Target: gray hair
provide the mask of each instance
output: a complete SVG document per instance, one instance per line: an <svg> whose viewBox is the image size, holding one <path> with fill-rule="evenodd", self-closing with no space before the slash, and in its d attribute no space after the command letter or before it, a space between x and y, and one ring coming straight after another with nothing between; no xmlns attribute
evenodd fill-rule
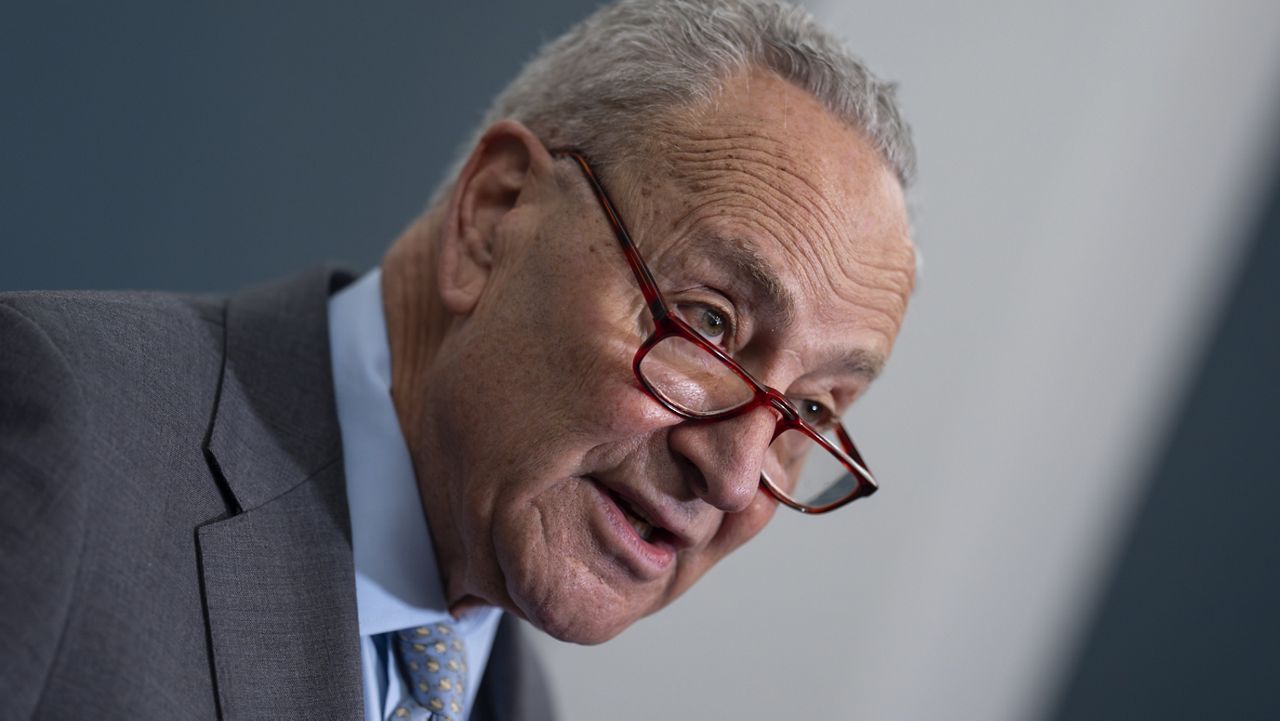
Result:
<svg viewBox="0 0 1280 721"><path fill-rule="evenodd" d="M623 0L598 10L541 49L495 99L485 115L473 141L490 125L507 117L522 122L551 147L574 147L587 153L602 167L644 150L640 143L665 112L715 100L729 78L753 68L768 70L812 94L827 109L870 141L906 188L915 172L915 153L910 130L895 102L895 85L878 79L832 35L820 27L805 9L761 0Z"/></svg>

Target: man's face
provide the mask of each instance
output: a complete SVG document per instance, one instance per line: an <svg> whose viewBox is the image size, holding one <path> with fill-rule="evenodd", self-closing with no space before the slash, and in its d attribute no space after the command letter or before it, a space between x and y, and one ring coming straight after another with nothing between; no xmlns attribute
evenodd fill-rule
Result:
<svg viewBox="0 0 1280 721"><path fill-rule="evenodd" d="M675 416L646 394L632 372L631 361L651 324L642 297L607 220L574 164L562 160L555 165L556 181L528 188L496 229L493 242L501 247L477 303L442 348L429 408L436 434L433 467L418 470L447 487L461 555L453 571L479 579L471 593L515 611L555 637L585 643L606 641L636 620L668 604L719 560L763 529L777 505L759 486L760 472L777 418L767 407L720 422L691 422ZM678 119L660 139L669 161L604 171L602 178L671 307L698 329L708 307L731 326L716 338L758 379L789 394L822 400L841 411L870 383L866 359L887 357L900 326L913 280L914 259L899 182L873 149L797 88L769 74L740 77L714 106Z"/></svg>

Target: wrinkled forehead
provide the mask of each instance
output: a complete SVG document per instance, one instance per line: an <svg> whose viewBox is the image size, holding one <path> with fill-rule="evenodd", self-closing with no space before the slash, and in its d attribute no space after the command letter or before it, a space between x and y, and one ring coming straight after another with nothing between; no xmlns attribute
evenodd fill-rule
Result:
<svg viewBox="0 0 1280 721"><path fill-rule="evenodd" d="M837 320L875 331L886 351L898 331L914 279L914 257L901 185L893 171L864 138L823 110L811 96L785 82L757 80L713 104L664 121L653 160L636 164L629 178L636 204L646 216L643 225L663 237L642 240L642 249L655 263L709 263L731 268L744 280L780 302L785 322L794 322L797 314L829 322Z"/></svg>
<svg viewBox="0 0 1280 721"><path fill-rule="evenodd" d="M909 260L913 252L902 191L895 174L867 147L865 154L838 147L831 152L815 152L814 142L794 142L747 131L739 135L691 140L673 157L663 176L655 180L668 200L664 210L671 228L681 235L703 236L710 233L747 243L758 256L774 257L785 265L802 269L821 259L821 268L851 270L846 263L890 265ZM850 131L846 131L848 145L862 144Z"/></svg>

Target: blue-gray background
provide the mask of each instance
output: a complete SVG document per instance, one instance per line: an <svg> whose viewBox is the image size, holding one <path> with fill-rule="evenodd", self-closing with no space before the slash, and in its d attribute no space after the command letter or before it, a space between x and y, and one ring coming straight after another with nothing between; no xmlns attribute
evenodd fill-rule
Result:
<svg viewBox="0 0 1280 721"><path fill-rule="evenodd" d="M149 1L114 3L25 2L7 4L0 17L0 83L4 97L0 120L0 288L127 287L211 290L241 286L323 260L343 261L361 270L375 263L390 240L419 212L448 162L495 93L543 39L552 38L595 4L563 0L551 3L293 2L194 3Z"/></svg>
<svg viewBox="0 0 1280 721"><path fill-rule="evenodd" d="M886 75L900 79L923 153L916 221L928 264L897 358L856 426L888 484L873 506L831 520L785 518L672 609L598 650L543 645L570 718L727 717L1066 719L1276 718L1277 576L1276 474L1266 451L1277 427L1278 173L1264 97L1275 92L1277 12L1267 2L1236 0L1216 9L1139 0L1073 9L994 0L959 9L930 0L852 6L815 0L811 5ZM492 95L535 48L595 5L559 0L547 3L8 3L0 17L0 289L71 287L226 290L327 260L367 269L423 204Z"/></svg>

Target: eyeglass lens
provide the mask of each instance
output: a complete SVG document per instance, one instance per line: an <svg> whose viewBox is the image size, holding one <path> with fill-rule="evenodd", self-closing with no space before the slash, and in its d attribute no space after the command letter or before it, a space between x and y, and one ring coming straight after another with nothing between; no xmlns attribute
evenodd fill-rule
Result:
<svg viewBox="0 0 1280 721"><path fill-rule="evenodd" d="M668 336L649 349L638 365L642 379L654 393L667 403L693 416L711 416L741 407L754 399L755 390L731 369L704 349L684 337ZM818 507L838 501L852 493L857 483L840 460L802 431L793 429L783 432L772 442L765 460L764 475L774 490L803 505ZM823 436L837 449L840 442L833 429Z"/></svg>

